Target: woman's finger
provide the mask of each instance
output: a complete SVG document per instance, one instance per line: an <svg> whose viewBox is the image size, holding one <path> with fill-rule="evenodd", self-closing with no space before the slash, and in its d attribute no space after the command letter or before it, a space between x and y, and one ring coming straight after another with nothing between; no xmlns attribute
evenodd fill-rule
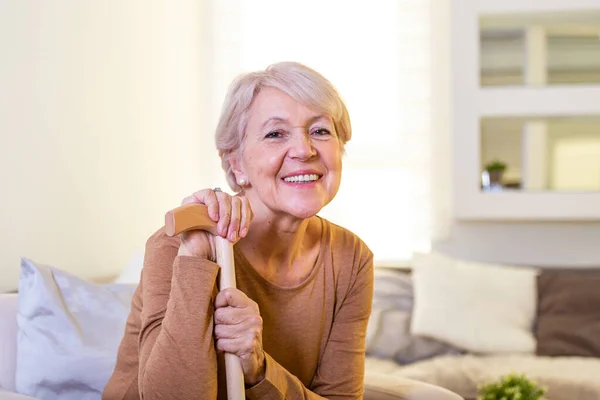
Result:
<svg viewBox="0 0 600 400"><path fill-rule="evenodd" d="M218 200L219 213L219 217L217 226L217 230L220 236L226 238L231 217L231 197L229 194L222 192L215 192L216 196Z"/></svg>
<svg viewBox="0 0 600 400"><path fill-rule="evenodd" d="M195 196L191 195L186 197L182 200L181 206L182 205L193 203L197 203L197 200L193 197Z"/></svg>
<svg viewBox="0 0 600 400"><path fill-rule="evenodd" d="M193 203L206 205L208 210L209 216L213 221L217 222L219 219L219 203L214 191L210 189L205 189L198 191L187 197L182 200L182 205L189 204Z"/></svg>
<svg viewBox="0 0 600 400"><path fill-rule="evenodd" d="M240 199L241 205L241 221L239 235L242 238L246 236L248 232L251 222L253 218L253 212L250 205L249 200L244 196L236 196Z"/></svg>
<svg viewBox="0 0 600 400"><path fill-rule="evenodd" d="M261 330L262 326L257 325L255 316L249 316L237 324L215 324L214 331L214 335L216 339L231 339L241 337L248 335L254 336L263 330Z"/></svg>
<svg viewBox="0 0 600 400"><path fill-rule="evenodd" d="M193 194L194 198L198 200L202 204L206 205L208 209L209 217L215 222L219 221L220 214L220 210L219 203L216 193L211 189L204 189Z"/></svg>
<svg viewBox="0 0 600 400"><path fill-rule="evenodd" d="M227 236L228 240L233 243L238 240L239 236L239 231L241 220L241 200L237 197L233 196L235 197L231 197L231 216Z"/></svg>
<svg viewBox="0 0 600 400"><path fill-rule="evenodd" d="M243 292L236 288L227 288L220 291L217 295L215 299L215 307L216 309L224 307L249 308L258 314L258 305L252 300Z"/></svg>
<svg viewBox="0 0 600 400"><path fill-rule="evenodd" d="M230 307L224 307L215 310L214 315L214 321L215 325L236 325L240 324L244 321L250 317L248 314L247 310Z"/></svg>
<svg viewBox="0 0 600 400"><path fill-rule="evenodd" d="M239 329L240 324L236 325L216 324L214 328L214 337L217 339L231 339L239 337L244 332Z"/></svg>
<svg viewBox="0 0 600 400"><path fill-rule="evenodd" d="M216 347L218 351L235 354L239 355L241 353L241 349L245 341L244 338L235 338L233 339L220 339L216 340Z"/></svg>
<svg viewBox="0 0 600 400"><path fill-rule="evenodd" d="M263 321L261 316L248 309L242 309L230 307L226 307L215 310L214 319L215 328L222 325L225 326L229 326L236 331L242 332L251 330L253 331L262 330Z"/></svg>
<svg viewBox="0 0 600 400"><path fill-rule="evenodd" d="M217 350L229 353L237 354L239 356L251 354L256 351L256 349L261 347L259 344L260 340L254 331L248 331L250 332L245 332L245 334L241 336L233 338L222 338L216 340L216 344Z"/></svg>

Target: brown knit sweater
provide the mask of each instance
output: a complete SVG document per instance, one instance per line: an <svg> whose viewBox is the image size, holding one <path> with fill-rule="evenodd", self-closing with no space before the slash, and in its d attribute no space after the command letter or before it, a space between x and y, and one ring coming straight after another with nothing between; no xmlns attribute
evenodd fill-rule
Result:
<svg viewBox="0 0 600 400"><path fill-rule="evenodd" d="M373 284L373 255L361 240L350 232L323 219L322 242L316 265L306 280L294 288L280 287L266 280L254 270L238 249L234 246L237 287L258 304L263 321L263 347L266 354L266 379L245 391L248 399L362 399L366 330L371 308ZM135 292L124 336L119 348L116 366L102 396L103 400L162 399L227 399L222 355L216 352L213 337L214 299L217 293L218 266L212 262L192 257L177 256L179 241L178 237L168 237L162 229L148 239L140 284Z"/></svg>

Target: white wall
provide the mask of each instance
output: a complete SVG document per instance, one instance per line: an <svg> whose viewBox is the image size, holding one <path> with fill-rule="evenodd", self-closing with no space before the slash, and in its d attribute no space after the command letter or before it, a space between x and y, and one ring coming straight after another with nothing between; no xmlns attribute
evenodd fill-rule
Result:
<svg viewBox="0 0 600 400"><path fill-rule="evenodd" d="M121 1L83 2L76 0L45 2L30 0L0 1L0 178L0 291L17 285L20 256L61 268L86 278L100 278L117 274L137 251L141 251L147 236L162 225L165 211L179 204L181 198L197 188L208 186L213 181L217 162L211 133L203 122L202 47L202 3L191 0L169 3L157 1Z"/></svg>
<svg viewBox="0 0 600 400"><path fill-rule="evenodd" d="M434 250L469 260L550 267L600 267L600 251L597 240L600 236L600 222L541 222L537 223L525 222L467 222L455 220L452 225L450 237L446 240L437 242L433 245Z"/></svg>

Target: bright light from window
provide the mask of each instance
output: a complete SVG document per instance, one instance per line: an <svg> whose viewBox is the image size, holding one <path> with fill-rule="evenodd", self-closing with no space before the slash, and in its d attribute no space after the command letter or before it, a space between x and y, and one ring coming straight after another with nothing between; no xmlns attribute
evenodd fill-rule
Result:
<svg viewBox="0 0 600 400"><path fill-rule="evenodd" d="M214 44L215 101L219 108L227 86L238 73L263 68L272 63L287 60L299 61L321 72L336 86L347 104L353 125L353 138L347 148L342 186L335 201L323 211L322 215L358 234L373 250L377 260L407 260L414 250L425 251L429 249L430 190L429 185L430 81L430 5L428 0L372 0L366 3L343 0L309 0L298 2L275 0L219 0L214 3L213 27L217 31Z"/></svg>

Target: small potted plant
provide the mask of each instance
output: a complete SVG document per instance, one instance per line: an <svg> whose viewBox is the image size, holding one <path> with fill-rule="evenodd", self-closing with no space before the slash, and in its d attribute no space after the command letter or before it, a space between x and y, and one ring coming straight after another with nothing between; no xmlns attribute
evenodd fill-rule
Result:
<svg viewBox="0 0 600 400"><path fill-rule="evenodd" d="M495 186L502 186L502 176L507 167L506 163L499 160L495 160L485 165L485 170L488 172L489 176L490 185Z"/></svg>
<svg viewBox="0 0 600 400"><path fill-rule="evenodd" d="M500 378L497 382L488 383L480 386L478 400L548 400L543 397L547 389L539 386L533 381L527 378L525 375L510 374Z"/></svg>

